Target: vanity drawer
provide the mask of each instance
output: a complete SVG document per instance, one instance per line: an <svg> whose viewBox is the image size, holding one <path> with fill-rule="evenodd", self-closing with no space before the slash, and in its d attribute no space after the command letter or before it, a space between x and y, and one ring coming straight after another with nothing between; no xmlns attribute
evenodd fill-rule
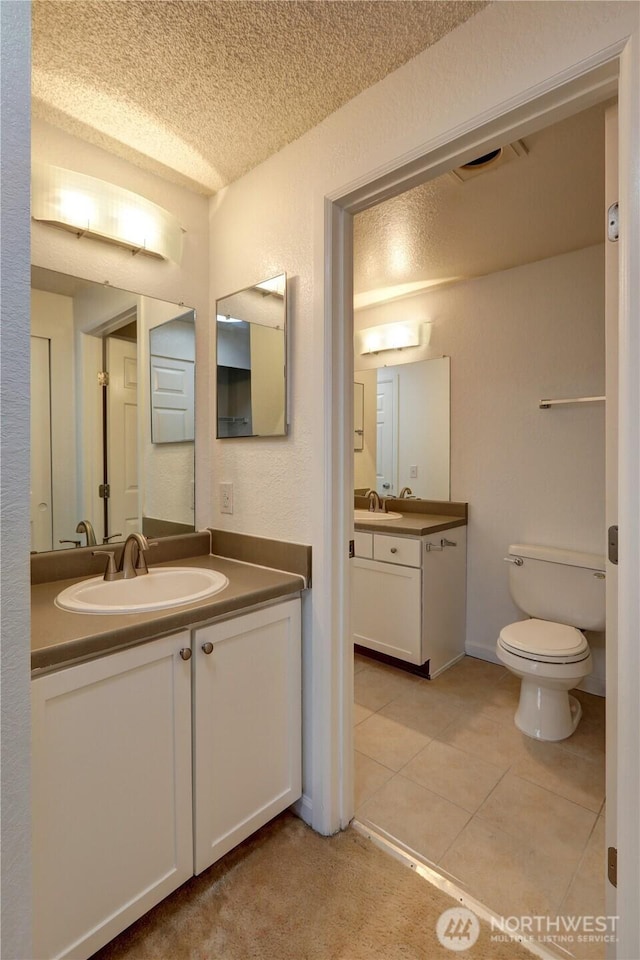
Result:
<svg viewBox="0 0 640 960"><path fill-rule="evenodd" d="M373 560L394 563L406 566L421 567L421 543L419 539L395 537L379 534L373 534Z"/></svg>
<svg viewBox="0 0 640 960"><path fill-rule="evenodd" d="M354 540L355 556L368 559L373 559L373 534L355 531Z"/></svg>

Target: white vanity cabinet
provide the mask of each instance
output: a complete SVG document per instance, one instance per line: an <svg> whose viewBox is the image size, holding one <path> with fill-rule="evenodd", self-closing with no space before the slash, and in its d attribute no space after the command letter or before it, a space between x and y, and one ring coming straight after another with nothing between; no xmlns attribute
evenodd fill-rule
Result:
<svg viewBox="0 0 640 960"><path fill-rule="evenodd" d="M420 666L428 664L428 674L433 677L464 655L466 594L466 528L461 526L422 537L398 536L358 531L355 536L355 556L352 562L351 594L353 637L354 643L394 658Z"/></svg>
<svg viewBox="0 0 640 960"><path fill-rule="evenodd" d="M187 631L33 679L32 684L33 739L32 795L33 799L34 958L86 958L192 876L191 733L191 667L180 655L180 649L190 648L190 636Z"/></svg>
<svg viewBox="0 0 640 960"><path fill-rule="evenodd" d="M34 957L84 960L193 875L200 872L301 796L301 655L300 598L295 598L104 656L32 679L33 751Z"/></svg>
<svg viewBox="0 0 640 960"><path fill-rule="evenodd" d="M194 759L195 874L202 871L301 796L301 695L300 600L294 600L194 631L195 687L194 734L195 738Z"/></svg>

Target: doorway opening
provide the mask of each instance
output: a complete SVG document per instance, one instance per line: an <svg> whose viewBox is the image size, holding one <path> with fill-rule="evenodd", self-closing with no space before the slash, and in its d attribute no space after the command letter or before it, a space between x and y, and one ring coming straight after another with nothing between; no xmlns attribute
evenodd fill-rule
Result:
<svg viewBox="0 0 640 960"><path fill-rule="evenodd" d="M616 95L618 62L609 51L605 65L583 76L576 67L573 80L561 85L551 81L545 94L520 106L510 114L489 118L481 129L471 128L443 146L439 142L420 159L347 193L327 199L326 252L333 269L328 273L327 295L332 306L326 318L332 333L332 355L327 359L342 376L335 380L330 406L332 410L342 410L346 416L336 418L336 427L327 439L326 452L333 476L344 478L339 494L331 503L331 516L340 518L327 535L332 546L332 578L338 589L334 599L334 615L343 626L339 671L342 694L342 735L339 739L341 777L338 794L341 800L341 822L346 825L353 812L352 788L350 679L353 671L350 637L349 568L341 545L353 529L353 432L352 409L353 333L350 283L352 216L390 197L449 170L453 166L491 149L501 140L525 137L542 128ZM623 820L630 843L636 844L637 832L626 810L616 804L614 797L617 778L615 751L607 749L609 796L607 823L615 831L615 811ZM624 129L635 128L630 106L635 96L630 85L627 65L621 89L624 93L622 113ZM621 419L626 450L620 462L630 475L636 455L634 440ZM623 199L630 191L629 167L630 155L620 165L622 177L621 192ZM620 329L628 336L635 336L629 329L629 298L621 304ZM629 245L622 248L621 272L624 277L630 269L629 251L633 246L633 233ZM633 619L629 597L622 586L621 600L625 601L626 627ZM609 914L615 914L615 890L610 884L607 888ZM619 645L634 665L637 659L625 637ZM614 731L621 707L619 702L611 707ZM618 675L615 659L608 673L615 680ZM631 403L629 389L620 395ZM606 842L615 845L615 833ZM623 725L617 724L618 736Z"/></svg>

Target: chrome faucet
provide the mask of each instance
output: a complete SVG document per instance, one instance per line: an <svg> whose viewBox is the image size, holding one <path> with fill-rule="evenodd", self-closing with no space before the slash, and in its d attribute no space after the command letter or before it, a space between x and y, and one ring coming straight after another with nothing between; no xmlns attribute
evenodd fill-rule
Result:
<svg viewBox="0 0 640 960"><path fill-rule="evenodd" d="M123 579L131 579L148 573L147 563L144 554L151 547L157 545L157 541L149 541L142 533L133 533L128 536L124 546L118 567L116 568L114 550L94 550L92 556L105 555L109 557L104 576L105 581L111 581Z"/></svg>
<svg viewBox="0 0 640 960"><path fill-rule="evenodd" d="M93 526L89 520L81 520L76 527L76 533L86 534L86 547L95 546L97 542Z"/></svg>
<svg viewBox="0 0 640 960"><path fill-rule="evenodd" d="M384 511L384 505L378 493L374 490L370 490L367 496L369 500L369 511L374 512L380 512Z"/></svg>

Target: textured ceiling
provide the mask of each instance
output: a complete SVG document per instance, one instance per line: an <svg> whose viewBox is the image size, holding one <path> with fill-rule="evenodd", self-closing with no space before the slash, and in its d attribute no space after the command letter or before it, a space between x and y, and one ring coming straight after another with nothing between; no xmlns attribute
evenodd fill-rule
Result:
<svg viewBox="0 0 640 960"><path fill-rule="evenodd" d="M488 170L461 184L448 173L354 217L354 249L356 306L364 306L441 283L449 279L480 276L586 247L604 241L604 104L600 104L525 138L528 155Z"/></svg>
<svg viewBox="0 0 640 960"><path fill-rule="evenodd" d="M33 0L33 115L171 180L209 194L230 183L312 127L349 100L422 51L484 7L486 3L425 0L205 0Z"/></svg>

